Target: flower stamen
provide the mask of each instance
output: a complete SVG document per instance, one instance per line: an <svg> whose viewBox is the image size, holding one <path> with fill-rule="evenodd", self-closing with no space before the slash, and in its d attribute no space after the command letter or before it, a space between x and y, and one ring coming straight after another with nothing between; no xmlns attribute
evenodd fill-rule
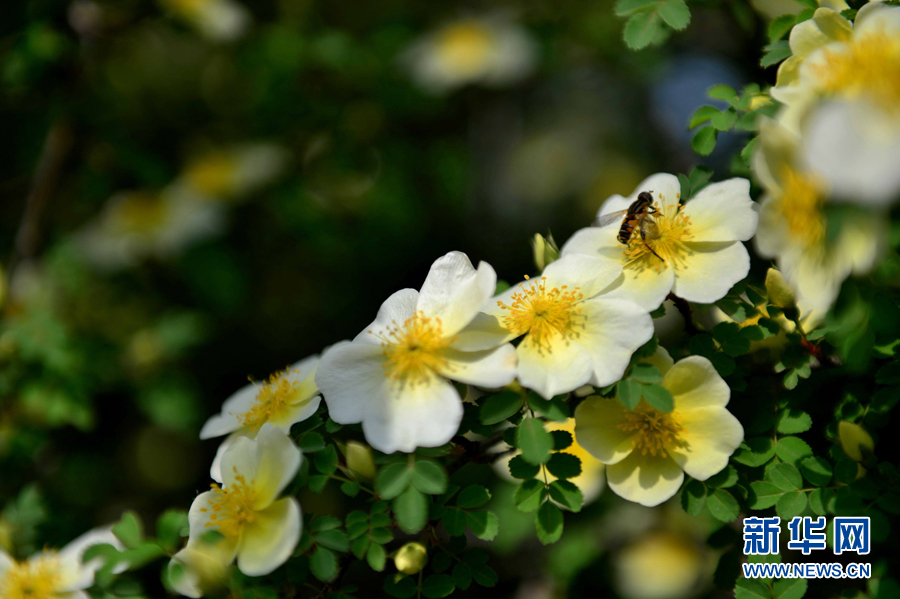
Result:
<svg viewBox="0 0 900 599"><path fill-rule="evenodd" d="M39 558L13 564L0 579L0 597L7 599L54 599L58 596L61 580L59 560L55 552L48 552Z"/></svg>
<svg viewBox="0 0 900 599"><path fill-rule="evenodd" d="M386 359L384 366L385 375L403 384L415 386L421 384L427 385L436 372L452 370L450 363L443 355L443 350L451 345L455 337L447 338L443 336L441 318L427 316L420 310L399 326L395 321L385 330L375 334L382 342L383 353Z"/></svg>
<svg viewBox="0 0 900 599"><path fill-rule="evenodd" d="M498 301L498 305L501 309L509 311L509 315L504 317L502 322L503 326L517 335L527 335L525 342L531 343L537 347L539 352L552 351L552 344L556 336L561 336L566 345L572 339L580 336L579 329L583 329L586 318L578 304L584 298L578 287L571 289L566 286L547 288L546 277L541 277L539 281L532 281L526 275L526 282L519 285L520 291L512 294L510 306Z"/></svg>
<svg viewBox="0 0 900 599"><path fill-rule="evenodd" d="M299 372L285 369L270 376L269 380L262 385L259 389L256 401L251 409L238 417L242 424L257 430L265 423L285 416L288 409L296 400L300 385L300 381L292 380L290 375Z"/></svg>
<svg viewBox="0 0 900 599"><path fill-rule="evenodd" d="M635 450L640 450L642 455L650 454L654 456L667 454L666 446L677 445L681 443L680 435L683 428L676 413L666 413L656 409L642 402L639 406L625 414L626 422L620 424L616 427L622 431L634 433L633 440Z"/></svg>
<svg viewBox="0 0 900 599"><path fill-rule="evenodd" d="M206 527L215 527L226 537L234 539L239 536L244 525L256 521L256 511L254 507L256 500L256 492L253 486L253 480L248 484L244 476L237 473L235 468L235 483L225 489L214 483L211 486L214 495L209 499L209 508L200 508L201 512L211 512Z"/></svg>
<svg viewBox="0 0 900 599"><path fill-rule="evenodd" d="M671 265L674 269L682 268L685 263L684 257L693 252L684 242L692 239L690 218L682 211L683 206L678 203L663 206L662 203L655 205L656 213L653 217L645 217L639 225L639 229L633 232L624 253L627 259L625 266L642 270L652 266L659 272Z"/></svg>

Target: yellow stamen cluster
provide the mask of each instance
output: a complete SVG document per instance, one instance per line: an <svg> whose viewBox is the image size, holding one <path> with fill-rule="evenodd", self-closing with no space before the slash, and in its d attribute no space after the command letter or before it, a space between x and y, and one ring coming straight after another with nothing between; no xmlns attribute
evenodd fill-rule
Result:
<svg viewBox="0 0 900 599"><path fill-rule="evenodd" d="M256 492L253 486L253 480L248 484L244 476L238 474L235 468L235 483L227 488L223 488L213 482L211 486L214 495L209 499L209 507L200 509L201 513L211 512L206 527L214 527L226 537L233 539L239 536L244 525L255 521L256 517L255 503L256 499Z"/></svg>
<svg viewBox="0 0 900 599"><path fill-rule="evenodd" d="M783 166L781 174L782 193L777 204L777 209L783 221L794 238L802 242L809 248L819 247L823 243L825 235L825 220L822 209L825 199L823 185L813 176L799 172L787 166Z"/></svg>
<svg viewBox="0 0 900 599"><path fill-rule="evenodd" d="M256 430L269 421L284 417L289 408L297 398L300 382L291 379L291 371L285 370L271 375L269 379L259 390L256 401L251 409L238 417L242 424L251 427Z"/></svg>
<svg viewBox="0 0 900 599"><path fill-rule="evenodd" d="M656 205L657 213L652 216L645 217L639 226L645 232L642 240L641 231L636 229L632 234L625 252L627 259L626 267L642 269L653 265L658 272L670 266L676 269L683 265L684 257L692 252L684 243L692 238L689 218L683 212L680 203L665 205Z"/></svg>
<svg viewBox="0 0 900 599"><path fill-rule="evenodd" d="M464 73L475 73L481 70L485 65L493 46L493 37L491 31L477 21L463 21L443 29L438 35L436 41L436 47L444 62L458 71Z"/></svg>
<svg viewBox="0 0 900 599"><path fill-rule="evenodd" d="M680 441L680 434L683 429L676 413L666 413L656 409L642 402L633 410L626 412L625 417L627 421L617 426L620 430L633 433L634 450L640 450L643 455L650 454L654 456L666 454L666 446L677 445Z"/></svg>
<svg viewBox="0 0 900 599"><path fill-rule="evenodd" d="M530 280L519 285L520 291L511 296L512 304L508 305L498 301L499 308L510 312L503 320L503 326L517 335L528 334L524 343L530 343L536 346L539 351L552 351L552 346L558 336L566 343L580 335L579 330L584 328L585 317L577 304L584 298L578 287L571 289L567 286L547 288L546 276L537 281Z"/></svg>
<svg viewBox="0 0 900 599"><path fill-rule="evenodd" d="M144 192L135 192L129 194L111 206L110 222L116 231L124 234L149 233L160 227L165 222L166 207L158 195Z"/></svg>
<svg viewBox="0 0 900 599"><path fill-rule="evenodd" d="M195 164L188 170L187 177L192 186L206 196L220 197L233 191L234 183L234 176L237 166L236 160L232 154L223 152L208 156Z"/></svg>
<svg viewBox="0 0 900 599"><path fill-rule="evenodd" d="M55 599L59 596L60 576L60 564L55 554L51 553L32 560L14 563L0 579L0 596L4 599Z"/></svg>
<svg viewBox="0 0 900 599"><path fill-rule="evenodd" d="M442 352L453 342L454 338L444 338L440 318L430 317L419 311L400 325L395 322L385 331L379 332L376 336L382 340L383 353L386 359L384 366L386 376L406 385L428 384L435 372L448 370L450 366Z"/></svg>
<svg viewBox="0 0 900 599"><path fill-rule="evenodd" d="M883 110L900 116L900 38L883 31L875 31L851 39L839 49L823 49L825 60L811 67L826 93L840 94L846 97L868 99Z"/></svg>

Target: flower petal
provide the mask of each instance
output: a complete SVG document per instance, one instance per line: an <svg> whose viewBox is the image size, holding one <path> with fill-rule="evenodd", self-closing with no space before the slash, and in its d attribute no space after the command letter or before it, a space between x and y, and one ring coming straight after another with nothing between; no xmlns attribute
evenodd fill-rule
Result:
<svg viewBox="0 0 900 599"><path fill-rule="evenodd" d="M344 341L333 346L324 353L316 374L316 384L323 393L330 417L336 422L342 424L352 424L362 422L373 408L369 398L384 395L389 379L385 376L384 367L385 358L381 346L368 343Z"/></svg>
<svg viewBox="0 0 900 599"><path fill-rule="evenodd" d="M702 481L719 472L727 466L729 458L741 443L745 433L739 421L723 407L713 406L677 411L683 429L679 436L681 442L667 446L668 454L688 474L694 478Z"/></svg>
<svg viewBox="0 0 900 599"><path fill-rule="evenodd" d="M693 241L717 242L738 240L745 241L753 237L757 228L758 218L754 203L750 197L750 182L743 178L733 178L728 180L712 184L700 191L697 196L685 204L684 212L690 219L690 229Z"/></svg>
<svg viewBox="0 0 900 599"><path fill-rule="evenodd" d="M701 356L689 356L676 363L664 376L663 386L672 393L674 401L674 409L678 412L700 408L726 406L730 398L730 389L709 360Z"/></svg>
<svg viewBox="0 0 900 599"><path fill-rule="evenodd" d="M541 276L546 278L548 288L560 288L565 285L570 289L578 287L584 298L591 298L602 292L615 281L622 271L622 265L617 261L596 257L584 254L571 253L550 264L544 270Z"/></svg>
<svg viewBox="0 0 900 599"><path fill-rule="evenodd" d="M706 242L685 242L691 252L684 259L686 264L676 271L673 291L677 296L689 301L701 303L713 303L726 295L733 285L747 276L750 266L749 254L741 242L722 243Z"/></svg>
<svg viewBox="0 0 900 599"><path fill-rule="evenodd" d="M607 299L605 295L595 299L584 301L579 304L585 317L585 326L574 342L583 348L591 357L593 374L589 383L597 387L605 387L621 379L634 351L650 339L654 332L653 322L648 312L633 302L619 299Z"/></svg>
<svg viewBox="0 0 900 599"><path fill-rule="evenodd" d="M618 495L628 500L650 507L658 505L674 496L683 482L684 473L677 463L667 455L650 455L635 451L622 461L607 467L607 479L609 487Z"/></svg>
<svg viewBox="0 0 900 599"><path fill-rule="evenodd" d="M292 554L300 538L302 525L299 503L294 497L279 500L263 511L257 512L255 520L245 525L237 556L238 567L246 576L262 576L270 573L283 564Z"/></svg>
<svg viewBox="0 0 900 599"><path fill-rule="evenodd" d="M461 252L451 252L436 261L432 266L421 289L416 308L429 316L440 318L444 336L453 336L471 322L493 294L496 287L496 274L491 266L485 262L480 262L476 272L467 256Z"/></svg>
<svg viewBox="0 0 900 599"><path fill-rule="evenodd" d="M582 347L573 340L568 339L557 333L547 341L549 347L538 346L531 336L527 336L517 347L519 380L523 386L528 387L547 399L559 394L571 391L587 383L592 376L592 364L590 356Z"/></svg>
<svg viewBox="0 0 900 599"><path fill-rule="evenodd" d="M200 439L205 440L234 432L243 426L239 417L249 411L257 398L259 389L255 384L251 383L243 387L224 401L220 414L211 417L203 426L200 433Z"/></svg>
<svg viewBox="0 0 900 599"><path fill-rule="evenodd" d="M459 350L468 351L490 349L507 342L516 337L515 333L506 328L502 324L504 315L497 305L491 306L491 302L484 307L485 312L481 312L461 331L457 335L451 347ZM498 296L493 299L498 300L502 296Z"/></svg>
<svg viewBox="0 0 900 599"><path fill-rule="evenodd" d="M637 198L640 193L645 191L651 192L657 202L661 201L670 203L680 198L680 183L676 176L666 173L657 173L648 177L639 184L631 195L627 198L617 195L611 196L602 205L598 216L602 216L613 212L627 209Z"/></svg>
<svg viewBox="0 0 900 599"><path fill-rule="evenodd" d="M666 349L660 345L657 348L656 352L651 356L642 359L641 362L651 364L657 367L664 376L671 368L674 364L674 361Z"/></svg>
<svg viewBox="0 0 900 599"><path fill-rule="evenodd" d="M576 425L575 432L577 443L602 462L608 465L618 463L632 453L633 445L632 434L617 427L626 422L626 409L617 399L592 396L583 401L576 409L575 414Z"/></svg>
<svg viewBox="0 0 900 599"><path fill-rule="evenodd" d="M394 293L386 300L382 304L374 321L354 338L353 342L363 342L379 346L383 343L377 335L382 334L390 328L401 325L415 314L419 292L413 289L403 289ZM329 352L324 352L323 359ZM341 344L335 344L332 349Z"/></svg>
<svg viewBox="0 0 900 599"><path fill-rule="evenodd" d="M515 348L507 343L493 349L473 352L461 351L451 348L444 350L441 355L449 362L447 368L443 369L440 374L450 379L469 384L490 388L501 387L511 382L516 376L517 357Z"/></svg>
<svg viewBox="0 0 900 599"><path fill-rule="evenodd" d="M61 550L58 555L62 578L59 582L59 590L65 592L81 590L89 587L93 584L96 571L103 566L104 562L100 557L83 564L82 558L86 550L92 546L100 544L109 544L121 550L125 549L121 542L113 535L111 526L91 530L72 541ZM119 573L125 571L128 567L127 563L116 565L114 572Z"/></svg>
<svg viewBox="0 0 900 599"><path fill-rule="evenodd" d="M239 484L238 476L242 476L255 489L255 509L264 509L273 503L281 492L291 481L299 469L301 461L301 452L288 436L267 422L261 428L254 441L243 437L238 438L222 457L222 476L226 489Z"/></svg>
<svg viewBox="0 0 900 599"><path fill-rule="evenodd" d="M672 291L676 281L676 275L674 270L666 265L659 270L644 266L643 261L639 264L625 265L623 273L608 289L602 296L611 299L621 299L633 301L647 311L655 310L662 304L668 294Z"/></svg>
<svg viewBox="0 0 900 599"><path fill-rule="evenodd" d="M246 437L251 439L255 437L255 433L250 427L244 427L230 435L220 444L214 457L210 470L210 477L217 482L221 484L223 482L222 475L222 458L227 450L231 447L238 438Z"/></svg>

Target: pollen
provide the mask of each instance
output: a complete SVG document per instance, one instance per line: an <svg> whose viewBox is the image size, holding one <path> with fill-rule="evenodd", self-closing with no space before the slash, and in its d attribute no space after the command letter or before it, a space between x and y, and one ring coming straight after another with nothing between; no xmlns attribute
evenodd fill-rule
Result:
<svg viewBox="0 0 900 599"><path fill-rule="evenodd" d="M866 98L885 111L900 117L900 39L881 30L858 36L841 45L840 49L829 49L823 50L825 60L810 67L818 78L825 92L842 95L849 98Z"/></svg>
<svg viewBox="0 0 900 599"><path fill-rule="evenodd" d="M454 341L455 337L445 338L440 318L427 316L420 311L400 325L394 321L387 329L376 334L382 342L383 353L386 359L384 366L385 375L404 385L412 385L429 384L435 373L451 369L449 364L442 352Z"/></svg>
<svg viewBox="0 0 900 599"><path fill-rule="evenodd" d="M633 433L633 447L644 455L650 454L654 456L667 454L666 447L680 444L680 434L683 429L676 413L665 413L650 406L643 402L635 409L625 413L626 422L618 425L619 430Z"/></svg>
<svg viewBox="0 0 900 599"><path fill-rule="evenodd" d="M483 68L488 59L494 43L491 31L481 24L473 20L459 22L448 27L439 33L436 42L436 47L445 63L460 73L477 73Z"/></svg>
<svg viewBox="0 0 900 599"><path fill-rule="evenodd" d="M568 344L570 340L579 336L586 318L577 304L584 298L578 287L570 289L566 286L548 288L546 277L541 277L539 281L529 280L519 285L520 291L513 293L510 306L498 301L499 308L510 312L503 319L502 323L504 327L518 335L528 335L523 343L530 343L536 346L540 352L551 351L553 344L562 341Z"/></svg>
<svg viewBox="0 0 900 599"><path fill-rule="evenodd" d="M219 197L230 193L234 186L234 174L237 168L235 157L229 153L222 152L210 155L197 162L188 171L186 176L191 184L205 196Z"/></svg>
<svg viewBox="0 0 900 599"><path fill-rule="evenodd" d="M676 269L683 266L685 256L692 252L683 242L692 240L691 221L683 211L680 203L656 206L656 214L643 220L639 226L643 231L643 239L640 231L634 231L624 252L627 259L626 266L640 270L644 268L653 267L658 272L670 266Z"/></svg>
<svg viewBox="0 0 900 599"><path fill-rule="evenodd" d="M256 518L256 512L254 508L256 500L256 494L252 481L248 484L244 476L238 474L235 468L235 483L229 487L223 488L213 482L211 486L213 495L209 500L209 508L201 508L200 512L209 513L209 520L204 526L209 527L214 527L226 537L233 539L239 537L244 525L254 522Z"/></svg>
<svg viewBox="0 0 900 599"><path fill-rule="evenodd" d="M143 192L134 192L122 197L121 200L111 205L109 217L109 222L116 231L122 234L145 234L156 230L164 223L166 215L166 207L157 194Z"/></svg>
<svg viewBox="0 0 900 599"><path fill-rule="evenodd" d="M777 211L793 237L804 244L808 248L820 247L824 240L826 227L824 215L822 209L825 199L824 188L816 177L796 171L785 165L781 171L782 192L777 204Z"/></svg>
<svg viewBox="0 0 900 599"><path fill-rule="evenodd" d="M61 594L59 588L61 584L60 563L55 553L49 552L41 557L24 562L17 562L7 569L4 575L0 579L0 597L7 599L55 599Z"/></svg>
<svg viewBox="0 0 900 599"><path fill-rule="evenodd" d="M292 371L284 370L271 375L268 381L263 384L259 389L256 401L251 409L238 417L242 424L257 430L267 422L285 417L290 407L298 398L300 382L291 379Z"/></svg>

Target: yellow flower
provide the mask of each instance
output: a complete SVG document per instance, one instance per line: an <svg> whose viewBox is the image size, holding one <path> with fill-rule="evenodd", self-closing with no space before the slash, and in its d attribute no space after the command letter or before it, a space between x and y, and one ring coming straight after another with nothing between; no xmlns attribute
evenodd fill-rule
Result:
<svg viewBox="0 0 900 599"><path fill-rule="evenodd" d="M654 506L672 497L681 485L685 472L696 479L705 480L723 469L743 438L743 429L738 420L725 409L730 397L730 389L706 357L690 356L674 364L667 352L661 348L649 361L661 369L664 377L662 385L672 393L675 408L669 413L662 412L642 401L634 410L627 410L616 398L590 397L577 407L575 415L577 441L588 451L607 466L607 479L609 487L620 496L646 506Z"/></svg>
<svg viewBox="0 0 900 599"><path fill-rule="evenodd" d="M245 197L273 180L283 171L288 158L288 153L276 145L264 143L251 143L212 151L196 156L188 163L176 184L184 186L189 192L204 200L234 202Z"/></svg>
<svg viewBox="0 0 900 599"><path fill-rule="evenodd" d="M616 586L627 599L676 599L689 596L697 587L704 568L704 561L698 547L687 538L663 532L652 532L622 550L614 558Z"/></svg>

